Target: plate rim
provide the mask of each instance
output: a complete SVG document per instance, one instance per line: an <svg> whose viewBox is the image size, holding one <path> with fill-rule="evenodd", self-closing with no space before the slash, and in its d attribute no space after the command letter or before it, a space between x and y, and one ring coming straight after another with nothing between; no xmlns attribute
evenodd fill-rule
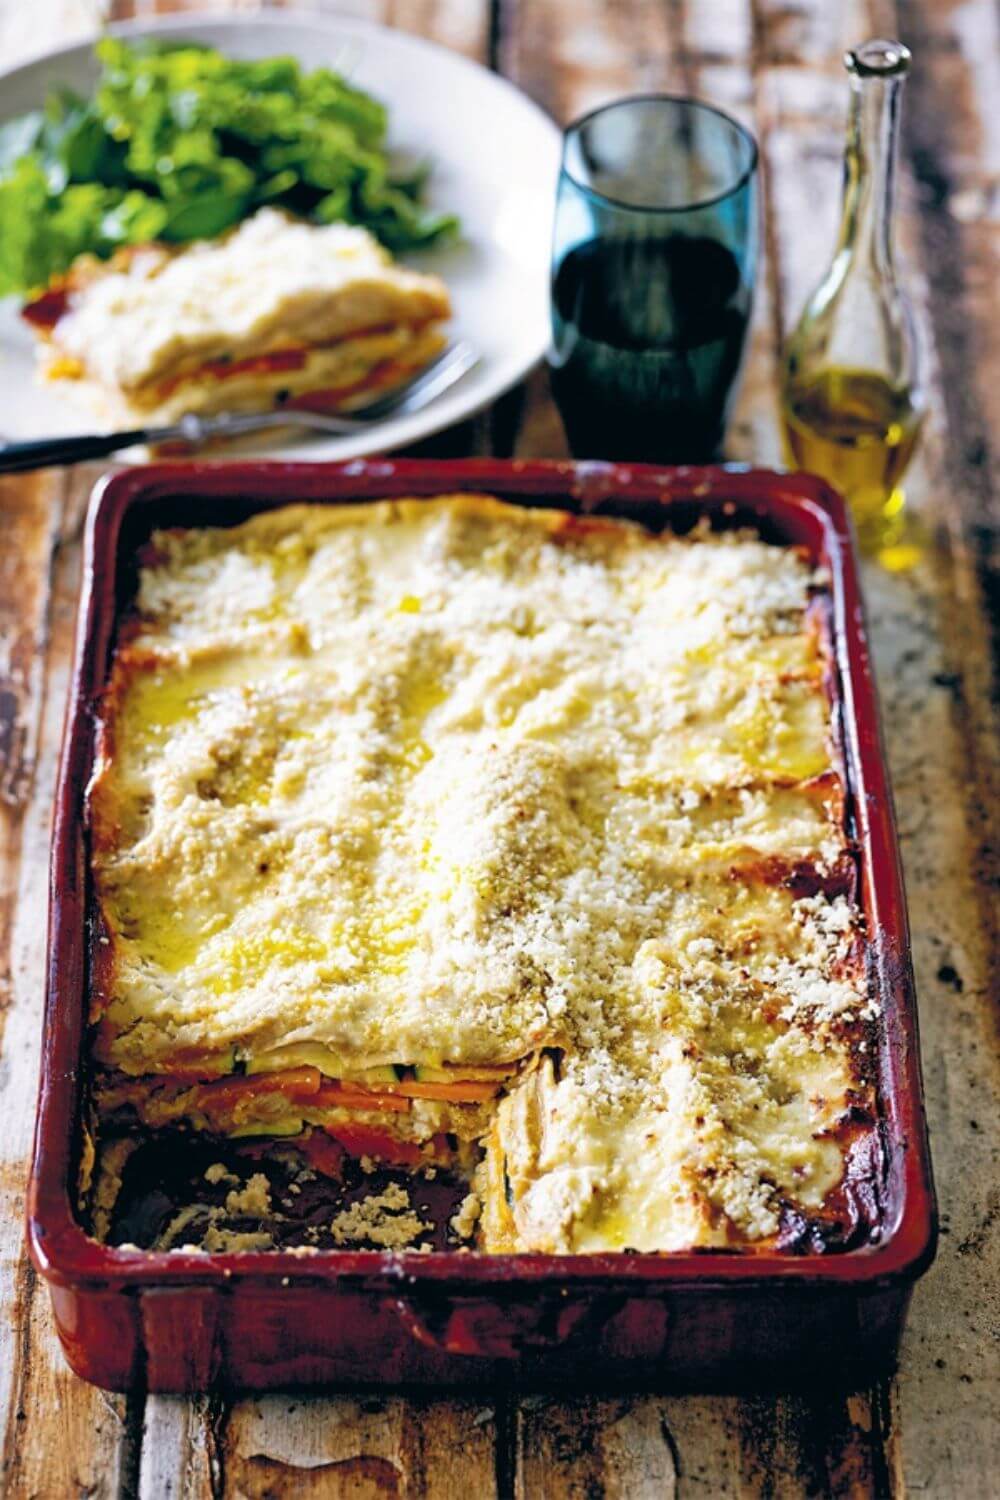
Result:
<svg viewBox="0 0 1000 1500"><path fill-rule="evenodd" d="M467 72L484 75L502 92L514 97L557 135L563 133L553 116L509 78L460 51L403 28L344 13L307 11L294 7L287 10L263 10L243 12L215 7L200 8L111 21L91 34L57 47L42 47L22 55L13 66L0 67L0 83L39 64L91 48L106 35L117 37L141 36L163 32L183 32L193 27L218 26L231 30L282 28L289 25L300 25L321 31L351 30L376 35L389 35L418 50L444 57ZM0 106L0 122L13 118Z"/></svg>
<svg viewBox="0 0 1000 1500"><path fill-rule="evenodd" d="M45 46L20 56L13 66L0 67L0 94L3 84L39 65L86 53L104 36L132 39L216 27L235 33L250 30L277 31L293 25L323 33L351 35L376 41L387 36L406 47L439 58L516 103L552 141L553 155L562 133L557 121L515 82L462 52L402 28L348 14L304 11L295 6L286 11L261 10L249 13L209 7L109 22L87 35L57 47ZM343 439L297 440L263 449L245 448L220 454L206 452L196 456L209 464L271 458L281 461L347 461L415 445L475 417L524 380L539 365L549 344L548 328L540 324L536 337L509 369L502 366L485 379L481 388L463 396L461 381L444 401L445 419L435 417L436 402L417 412L390 419L373 434ZM129 464L147 462L147 449L121 451L115 461ZM17 116L0 106L0 124ZM395 430L397 419L403 430Z"/></svg>

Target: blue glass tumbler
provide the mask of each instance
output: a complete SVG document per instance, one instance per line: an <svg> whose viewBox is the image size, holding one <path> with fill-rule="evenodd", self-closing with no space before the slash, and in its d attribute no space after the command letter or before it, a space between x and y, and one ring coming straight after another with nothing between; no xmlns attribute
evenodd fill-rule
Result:
<svg viewBox="0 0 1000 1500"><path fill-rule="evenodd" d="M757 146L751 134L722 111L696 100L663 94L625 99L596 110L566 128L557 197L552 257L550 377L571 449L577 457L695 464L717 458L738 381L751 311L757 258Z"/></svg>

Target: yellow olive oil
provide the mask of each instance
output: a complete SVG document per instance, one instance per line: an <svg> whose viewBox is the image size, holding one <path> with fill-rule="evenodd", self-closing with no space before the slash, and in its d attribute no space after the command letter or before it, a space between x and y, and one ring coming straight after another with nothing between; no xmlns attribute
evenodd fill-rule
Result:
<svg viewBox="0 0 1000 1500"><path fill-rule="evenodd" d="M885 377L870 371L834 367L804 379L789 379L783 394L782 416L789 459L795 466L823 476L848 499L862 541L875 547L885 540L886 529L903 507L900 481L914 451L919 433L921 412L913 406L908 390L893 386Z"/></svg>

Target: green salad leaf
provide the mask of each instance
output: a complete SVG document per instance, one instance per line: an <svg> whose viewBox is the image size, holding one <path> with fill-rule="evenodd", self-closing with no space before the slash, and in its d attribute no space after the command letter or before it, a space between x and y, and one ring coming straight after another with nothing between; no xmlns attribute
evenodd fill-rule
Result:
<svg viewBox="0 0 1000 1500"><path fill-rule="evenodd" d="M105 258L121 246L159 239L177 243L219 235L266 203L318 223L341 221L364 226L395 253L428 245L456 233L456 218L428 211L420 202L427 169L394 175L386 151L387 114L380 103L327 68L305 73L292 57L240 61L193 43L131 45L106 37L95 48L103 69L94 96L85 100L64 89L50 93L43 108L0 126L0 295L30 292L64 270L84 251Z"/></svg>

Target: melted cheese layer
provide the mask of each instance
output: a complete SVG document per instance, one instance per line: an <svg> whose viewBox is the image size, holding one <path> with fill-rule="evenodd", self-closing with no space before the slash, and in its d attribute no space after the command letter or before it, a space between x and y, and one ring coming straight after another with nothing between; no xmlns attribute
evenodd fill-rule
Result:
<svg viewBox="0 0 1000 1500"><path fill-rule="evenodd" d="M824 880L845 854L819 635L810 613L811 573L797 555L741 532L658 538L623 522L586 522L464 496L341 507L286 507L234 528L158 535L141 578L138 625L116 652L91 800L96 887L106 930L93 1006L99 1062L134 1077L183 1071L184 1057L226 1052L254 1062L280 1046L320 1045L349 1067L495 1065L554 1048L560 1057L524 1074L495 1112L490 1157L507 1178L510 1224L484 1213L486 1248L664 1248L773 1236L785 1203L816 1210L843 1174L836 1129L861 1088L851 1048L865 1004L851 897Z"/></svg>
<svg viewBox="0 0 1000 1500"><path fill-rule="evenodd" d="M46 358L51 378L74 377L97 389L122 412L156 410L160 415L226 404L208 393L227 384L203 379L203 367L221 359L238 361L292 348L330 347L311 374L311 382L348 383L406 345L400 330L413 330L449 316L449 296L441 279L399 266L365 229L343 224L319 226L296 221L273 209L263 209L221 240L197 242L178 251L157 244L132 251L105 265L85 266L69 281L67 308L49 331ZM260 393L303 383L263 375L256 376ZM242 382L244 396L252 381L248 375Z"/></svg>
<svg viewBox="0 0 1000 1500"><path fill-rule="evenodd" d="M314 404L321 398L320 409L346 411L364 404L429 363L443 349L446 339L436 327L403 325L382 332L346 338L332 345L302 350L300 367L267 369L267 355L219 378L219 373L189 372L163 387L153 384L126 396L102 391L97 398L97 407L119 420L146 419L154 412L158 421L171 421L190 411L206 414L256 409L309 396Z"/></svg>

